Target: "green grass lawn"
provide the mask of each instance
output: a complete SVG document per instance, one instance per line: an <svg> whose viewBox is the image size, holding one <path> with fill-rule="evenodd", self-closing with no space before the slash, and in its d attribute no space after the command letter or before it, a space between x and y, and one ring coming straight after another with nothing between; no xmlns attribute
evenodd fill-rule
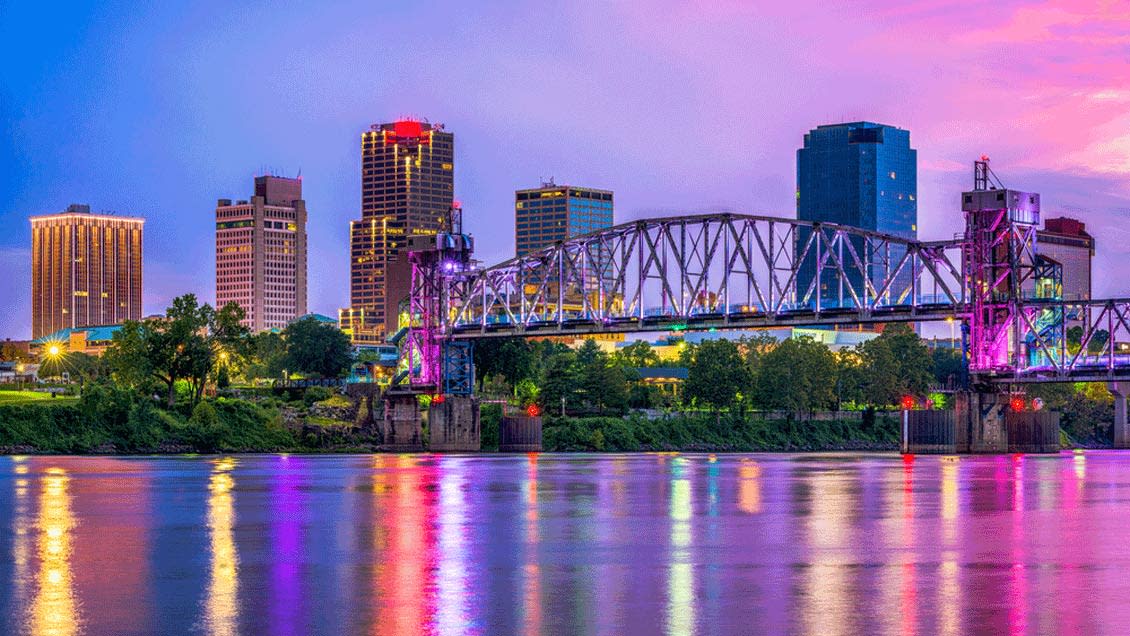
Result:
<svg viewBox="0 0 1130 636"><path fill-rule="evenodd" d="M31 403L62 404L71 404L77 401L77 397L67 396L61 396L53 399L49 393L32 391L0 391L0 405Z"/></svg>

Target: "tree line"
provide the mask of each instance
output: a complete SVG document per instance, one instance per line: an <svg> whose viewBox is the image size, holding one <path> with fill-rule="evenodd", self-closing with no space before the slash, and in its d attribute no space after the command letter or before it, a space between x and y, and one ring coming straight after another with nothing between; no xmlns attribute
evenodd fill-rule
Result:
<svg viewBox="0 0 1130 636"><path fill-rule="evenodd" d="M192 293L175 298L164 315L138 321L128 320L113 336L111 344L101 359L88 373L89 378L109 375L119 384L147 394L160 392L169 407L174 406L180 392L191 404L198 404L208 384L224 388L235 379L249 381L295 375L310 377L337 377L346 373L352 360L349 339L335 325L325 324L311 317L294 321L281 331L267 331L253 335L241 322L245 316L243 309L233 302L217 310L206 303L201 304ZM75 354L67 354L66 360L79 359Z"/></svg>
<svg viewBox="0 0 1130 636"><path fill-rule="evenodd" d="M923 398L932 387L957 384L962 372L961 354L949 349L931 349L909 326L896 324L888 326L879 336L855 347L837 352L807 336L778 340L763 333L734 340L720 339L680 343L677 360L665 363L647 341L637 341L608 354L590 339L574 350L558 342L515 339L489 339L476 343L475 360L480 392L492 395L509 394L523 405L534 403L553 413L621 413L630 408L667 407L718 410L736 409L785 410L801 416L820 410L896 406L905 394ZM641 382L637 369L674 366L687 368L687 378L677 399Z"/></svg>

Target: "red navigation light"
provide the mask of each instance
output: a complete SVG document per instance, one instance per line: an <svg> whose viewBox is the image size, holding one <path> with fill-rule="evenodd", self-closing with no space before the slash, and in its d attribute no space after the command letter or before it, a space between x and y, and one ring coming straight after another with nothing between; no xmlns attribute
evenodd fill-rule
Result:
<svg viewBox="0 0 1130 636"><path fill-rule="evenodd" d="M915 398L910 395L904 395L901 400L901 405L904 410L910 410L915 408L916 402Z"/></svg>
<svg viewBox="0 0 1130 636"><path fill-rule="evenodd" d="M432 402L434 404L442 404L445 400L445 398L443 394L438 394L433 397Z"/></svg>
<svg viewBox="0 0 1130 636"><path fill-rule="evenodd" d="M1013 412L1022 412L1026 409L1027 404L1024 398L1018 396L1012 398L1010 402L1010 406Z"/></svg>
<svg viewBox="0 0 1130 636"><path fill-rule="evenodd" d="M395 135L400 138L419 138L423 131L421 122L408 120L394 122L393 128Z"/></svg>
<svg viewBox="0 0 1130 636"><path fill-rule="evenodd" d="M541 410L537 404L530 404L526 409L527 415L531 417L536 417L541 414Z"/></svg>

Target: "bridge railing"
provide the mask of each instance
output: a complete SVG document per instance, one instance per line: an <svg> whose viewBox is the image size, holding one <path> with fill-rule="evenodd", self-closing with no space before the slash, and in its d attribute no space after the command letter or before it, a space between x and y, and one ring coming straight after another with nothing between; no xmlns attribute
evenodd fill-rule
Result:
<svg viewBox="0 0 1130 636"><path fill-rule="evenodd" d="M697 321L704 324L785 320L791 323L882 319L885 313L901 312L925 318L956 314L966 299L960 271L960 243L952 241L928 243L831 224L734 214L710 214L635 221L571 239L487 269L462 273L451 282L446 329L453 334L539 330L554 331L582 322L604 331L642 329L655 322Z"/></svg>

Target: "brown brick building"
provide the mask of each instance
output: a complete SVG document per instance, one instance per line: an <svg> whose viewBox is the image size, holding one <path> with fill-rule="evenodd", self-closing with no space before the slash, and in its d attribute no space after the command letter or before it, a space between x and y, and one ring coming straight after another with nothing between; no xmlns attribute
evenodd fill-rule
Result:
<svg viewBox="0 0 1130 636"><path fill-rule="evenodd" d="M230 302L238 303L246 313L243 323L253 332L285 327L290 321L307 313L307 216L300 177L296 179L272 176L255 177L253 197L249 200L218 199L216 213L216 307L221 307Z"/></svg>

